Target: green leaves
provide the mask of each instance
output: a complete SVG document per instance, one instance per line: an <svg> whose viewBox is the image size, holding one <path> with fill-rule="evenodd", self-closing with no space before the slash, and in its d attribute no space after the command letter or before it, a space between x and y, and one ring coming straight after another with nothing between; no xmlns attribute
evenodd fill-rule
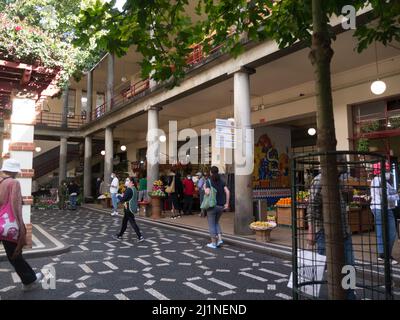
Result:
<svg viewBox="0 0 400 320"><path fill-rule="evenodd" d="M125 11L121 13L114 9L112 4L92 0L92 4L80 12L75 34L76 38L75 43L82 46L91 39L95 39L99 48L121 55L125 54L131 45L135 45L144 58L141 64L143 77L151 76L157 80L167 80L172 77L171 81L177 84L184 75L187 57L190 53L192 44L199 43L206 54L220 45L222 50L236 56L244 52L240 41L241 35L246 35L248 39L256 42L268 39L276 41L282 49L302 40L311 47L311 31L313 26L312 11L312 0L282 0L278 1L266 0L195 0L197 1L177 0L173 2L165 0L127 0ZM341 15L343 6L352 5L358 10L370 4L374 10L370 17L376 21L372 25L358 26L356 34L359 41L358 50L363 50L374 41L379 41L385 44L399 39L400 13L400 1L362 0L324 0L323 5L326 23L332 15ZM329 38L336 39L331 27Z"/></svg>

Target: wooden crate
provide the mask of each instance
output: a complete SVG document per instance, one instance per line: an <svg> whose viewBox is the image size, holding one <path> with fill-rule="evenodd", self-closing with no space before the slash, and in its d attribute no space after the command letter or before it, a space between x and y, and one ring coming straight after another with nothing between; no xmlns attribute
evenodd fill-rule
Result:
<svg viewBox="0 0 400 320"><path fill-rule="evenodd" d="M277 209L277 223L280 225L292 226L292 220L291 212L292 208L290 207L284 207L278 206ZM306 209L304 208L297 208L297 227L303 229L307 227L306 218Z"/></svg>
<svg viewBox="0 0 400 320"><path fill-rule="evenodd" d="M374 222L372 213L369 207L367 206L361 206L363 207L355 208L349 208L348 213L348 222L352 233L358 233L365 232L373 230L374 226Z"/></svg>

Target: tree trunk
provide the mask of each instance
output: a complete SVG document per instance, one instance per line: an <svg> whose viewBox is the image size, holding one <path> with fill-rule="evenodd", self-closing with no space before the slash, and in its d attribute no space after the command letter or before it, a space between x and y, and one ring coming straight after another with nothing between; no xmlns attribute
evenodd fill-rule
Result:
<svg viewBox="0 0 400 320"><path fill-rule="evenodd" d="M331 84L331 75L330 66L333 55L333 51L331 47L331 38L329 34L326 13L323 7L324 0L312 0L313 27L312 46L310 58L314 68L316 84L317 102L317 121L318 135L317 146L319 152L332 152L336 151L336 143ZM345 263L344 244L344 240L342 228L338 173L335 154L327 154L320 157L321 169L322 196L323 208L323 222L325 235L327 266L327 273L328 291L329 299L345 299L345 292L341 285L342 277L341 270Z"/></svg>

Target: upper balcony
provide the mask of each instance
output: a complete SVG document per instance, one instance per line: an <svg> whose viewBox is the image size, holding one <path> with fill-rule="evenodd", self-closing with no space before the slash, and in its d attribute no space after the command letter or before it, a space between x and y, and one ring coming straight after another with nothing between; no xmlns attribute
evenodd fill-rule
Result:
<svg viewBox="0 0 400 320"><path fill-rule="evenodd" d="M45 103L37 117L36 122L37 126L48 128L57 128L78 129L87 124L103 117L111 111L129 104L136 100L144 97L149 92L151 80L149 79L141 80L139 76L140 71L137 64L138 60L137 54L130 50L127 56L116 60L115 65L115 71L114 79L117 84L114 88L114 94L111 98L111 104L110 109L107 109L106 83L107 79L107 62L105 57L93 70L94 102L95 105L92 110L90 115L86 110L87 100L86 87L87 89L86 76L79 82L72 81L68 99L68 112L66 118L63 114L63 108L61 99L53 99ZM213 46L207 55L205 52L202 45L198 44L192 46L192 51L187 58L187 66L188 70L198 67L216 58L222 54L222 45Z"/></svg>

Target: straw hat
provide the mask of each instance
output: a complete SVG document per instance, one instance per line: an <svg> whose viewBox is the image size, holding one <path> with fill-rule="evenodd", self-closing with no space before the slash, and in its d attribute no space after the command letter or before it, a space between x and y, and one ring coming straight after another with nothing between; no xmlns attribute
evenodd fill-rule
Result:
<svg viewBox="0 0 400 320"><path fill-rule="evenodd" d="M2 167L0 171L5 171L9 172L20 173L21 171L20 164L17 160L13 159L9 158L11 159L6 159L3 163Z"/></svg>

